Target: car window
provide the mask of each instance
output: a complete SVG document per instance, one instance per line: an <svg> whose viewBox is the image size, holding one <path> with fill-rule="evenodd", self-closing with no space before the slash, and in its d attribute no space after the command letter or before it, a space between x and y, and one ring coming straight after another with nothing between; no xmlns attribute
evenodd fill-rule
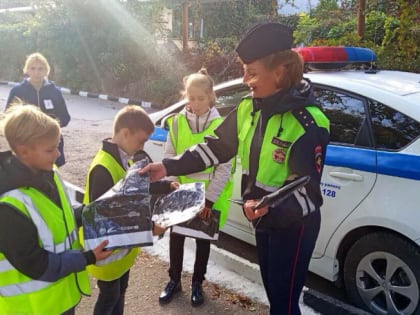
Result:
<svg viewBox="0 0 420 315"><path fill-rule="evenodd" d="M395 150L399 150L417 138L420 134L420 123L413 119L379 102L373 100L369 100L369 105L372 122L373 132L376 146L378 149Z"/></svg>
<svg viewBox="0 0 420 315"><path fill-rule="evenodd" d="M318 86L314 90L316 100L317 104L321 105L325 113L330 120L330 141L339 144L347 145L370 146L369 134L367 126L366 113L363 99L341 92Z"/></svg>
<svg viewBox="0 0 420 315"><path fill-rule="evenodd" d="M249 93L249 89L244 85L239 85L217 92L216 107L223 118L234 108L238 105L242 98L244 96Z"/></svg>

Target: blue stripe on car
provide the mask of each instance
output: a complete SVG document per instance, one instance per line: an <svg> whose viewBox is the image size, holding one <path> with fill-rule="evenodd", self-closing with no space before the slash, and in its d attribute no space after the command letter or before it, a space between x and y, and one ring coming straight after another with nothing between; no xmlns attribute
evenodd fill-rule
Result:
<svg viewBox="0 0 420 315"><path fill-rule="evenodd" d="M384 151L375 151L377 150L341 146L333 145L329 145L327 151L325 164L330 166L345 167L358 170L392 176L420 180L420 156L406 154L404 153ZM164 142L166 141L168 131L159 127L156 127L154 132L149 138L149 140Z"/></svg>
<svg viewBox="0 0 420 315"><path fill-rule="evenodd" d="M404 153L384 151L378 151L370 149L355 148L333 145L328 145L325 164L328 165L342 167L346 167L363 171L404 178L420 180L420 156L411 155Z"/></svg>

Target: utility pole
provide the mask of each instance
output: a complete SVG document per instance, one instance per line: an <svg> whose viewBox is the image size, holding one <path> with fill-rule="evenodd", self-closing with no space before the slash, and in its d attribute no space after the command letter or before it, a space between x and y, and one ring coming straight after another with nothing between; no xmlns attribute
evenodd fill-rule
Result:
<svg viewBox="0 0 420 315"><path fill-rule="evenodd" d="M365 29L365 16L366 0L358 0L357 15L357 33L361 39L362 38L364 37Z"/></svg>
<svg viewBox="0 0 420 315"><path fill-rule="evenodd" d="M188 11L189 6L189 2L187 1L186 1L182 3L182 49L184 53L187 53L189 49L188 44L188 21L189 19L188 15L189 9Z"/></svg>

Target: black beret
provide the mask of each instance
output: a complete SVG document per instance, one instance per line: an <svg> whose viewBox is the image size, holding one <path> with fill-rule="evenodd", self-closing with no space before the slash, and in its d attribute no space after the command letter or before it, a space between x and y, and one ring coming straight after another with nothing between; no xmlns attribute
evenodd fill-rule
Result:
<svg viewBox="0 0 420 315"><path fill-rule="evenodd" d="M235 49L242 61L247 64L276 52L291 49L293 42L293 35L292 30L287 26L279 23L269 22L267 23L261 23L256 25L249 30L246 33Z"/></svg>

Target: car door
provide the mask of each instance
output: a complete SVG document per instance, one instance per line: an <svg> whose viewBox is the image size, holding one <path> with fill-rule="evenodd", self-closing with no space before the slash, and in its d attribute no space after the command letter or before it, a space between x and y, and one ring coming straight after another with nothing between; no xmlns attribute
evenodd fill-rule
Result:
<svg viewBox="0 0 420 315"><path fill-rule="evenodd" d="M364 98L347 92L320 85L315 87L315 94L317 101L323 108L330 121L330 143L327 148L326 156L321 184L321 191L324 201L321 211L322 216L320 232L312 258L319 258L323 256L328 243L337 228L345 219L364 199L368 195L375 183L376 179L377 160L376 151L373 147L373 140L367 103Z"/></svg>

